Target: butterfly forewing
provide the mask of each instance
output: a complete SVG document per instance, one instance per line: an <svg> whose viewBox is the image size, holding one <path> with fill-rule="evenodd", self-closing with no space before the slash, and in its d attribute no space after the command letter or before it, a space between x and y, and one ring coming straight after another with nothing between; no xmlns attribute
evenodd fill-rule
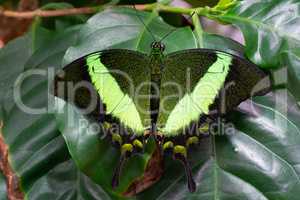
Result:
<svg viewBox="0 0 300 200"><path fill-rule="evenodd" d="M211 109L215 108L220 109L221 114L225 114L237 106L242 102L247 99L253 96L266 94L270 89L270 81L265 72L261 70L255 65L249 61L245 59L239 57L233 56L232 64L231 64L229 72L226 78L226 82L213 105L211 105Z"/></svg>
<svg viewBox="0 0 300 200"><path fill-rule="evenodd" d="M145 127L149 126L149 122L151 121L149 111L149 96L150 88L149 84L142 84L145 82L150 82L150 73L147 67L149 65L149 61L148 57L135 51L120 49L116 49L112 50L106 50L94 53L81 58L75 61L64 68L64 73L57 75L55 80L56 90L55 88L56 95L70 101L70 96L75 96L74 103L81 108L87 108L93 99L99 99L100 103L94 105L96 105L88 115L97 116L101 116L101 110L99 106L103 104L105 110L104 114L111 116L120 122L124 126L132 130L134 134L143 134ZM85 85L74 91L65 91L70 89L64 84L63 89L59 87L59 82L65 82L69 81L75 85L83 81L87 81ZM63 90L63 95L57 94Z"/></svg>
<svg viewBox="0 0 300 200"><path fill-rule="evenodd" d="M198 121L201 116L205 115L209 115L210 111L223 105L223 114L226 113L254 94L253 89L261 79L263 79L266 75L263 71L259 70L255 65L239 57L226 53L213 50L199 49L193 49L176 52L165 57L164 64L164 70L162 76L160 95L160 110L158 120L158 126L161 127L160 131L167 136L174 136L180 133L192 123Z"/></svg>
<svg viewBox="0 0 300 200"><path fill-rule="evenodd" d="M167 122L168 117L179 101L185 94L189 94L195 86L200 78L205 74L209 66L216 60L216 56L214 53L204 54L200 54L195 51L179 51L181 52L176 52L165 57L164 66L161 83L160 98L160 111L159 115L158 124L163 125Z"/></svg>

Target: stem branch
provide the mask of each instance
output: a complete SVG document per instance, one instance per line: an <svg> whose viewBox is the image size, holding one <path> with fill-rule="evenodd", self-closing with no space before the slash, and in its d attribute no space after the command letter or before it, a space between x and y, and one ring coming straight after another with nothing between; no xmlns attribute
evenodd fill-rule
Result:
<svg viewBox="0 0 300 200"><path fill-rule="evenodd" d="M199 21L199 17L198 14L194 14L192 17L192 21L195 28L195 34L197 38L198 44L198 48L202 48L204 47L203 42L203 31L200 20Z"/></svg>
<svg viewBox="0 0 300 200"><path fill-rule="evenodd" d="M120 6L108 5L104 5L102 6L92 7L70 8L66 9L50 10L46 10L38 9L31 11L20 11L6 10L0 7L0 16L15 18L26 18L45 17L49 17L64 16L69 15L88 14L92 14L109 7L122 7ZM138 5L134 6L139 10L150 11L156 10L156 9L161 12L166 12L184 14L189 14L194 11L195 8L187 8L168 6L170 5L165 5L158 3L154 3L152 4L148 4ZM196 13L199 15L204 15L208 13L206 12L200 12L202 11L203 7L201 7L195 9L201 11ZM209 9L205 8L205 11L209 11ZM131 6L127 6L125 7L129 7Z"/></svg>
<svg viewBox="0 0 300 200"><path fill-rule="evenodd" d="M15 18L25 18L44 17L48 17L63 16L70 15L85 14L89 14L97 12L98 10L92 7L82 7L80 8L71 8L67 9L49 10L43 10L39 9L32 11L27 11L19 12L21 11L4 10L0 11L0 16L10 17Z"/></svg>

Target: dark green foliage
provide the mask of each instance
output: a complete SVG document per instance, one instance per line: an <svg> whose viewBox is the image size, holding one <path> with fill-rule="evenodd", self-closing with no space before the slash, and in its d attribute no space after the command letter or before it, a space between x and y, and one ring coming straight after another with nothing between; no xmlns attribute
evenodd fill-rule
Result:
<svg viewBox="0 0 300 200"><path fill-rule="evenodd" d="M220 199L225 200L266 199L297 200L300 194L298 162L300 149L299 144L299 106L294 97L299 98L299 50L298 38L299 26L291 24L299 24L299 1L255 1L245 0L232 7L224 16L215 14L210 16L236 25L241 29L247 42L245 50L246 55L255 63L267 69L288 67L288 84L280 82L281 90L274 90L272 94L254 99L257 112L253 113L245 106L242 111L235 111L228 119L235 123L238 134L203 139L199 148L191 153L193 171L199 189L194 195L187 192L185 178L180 165L169 158L165 162L165 174L160 181L139 195L134 199ZM119 199L122 193L138 175L143 174L145 164L149 160L149 156L140 158L142 162L132 161L126 168L128 175L124 175L121 189L113 193L109 187L111 173L105 173L115 166L118 153L107 143L98 144L97 136L93 135L87 137L85 130L79 131L75 129L69 132L65 129L67 120L63 117L58 117L58 125L53 119L53 115L30 115L22 113L11 101L13 81L21 71L30 69L31 67L46 68L51 65L58 68L86 54L112 47L127 48L147 53L152 40L147 33L140 34L142 29L133 12L126 10L113 10L99 13L92 17L81 28L61 35L59 42L53 38L53 33L60 32L76 20L58 25L50 21L52 31L34 32L40 30L38 22L32 35L16 40L0 51L0 61L1 87L1 102L7 122L3 135L10 148L10 159L16 173L21 176L23 189L27 199L108 199ZM166 43L168 53L189 48L197 48L197 42L191 29L185 26L169 37ZM43 77L36 80L28 80L24 86L24 101L33 104L44 105L48 98L44 95L47 88ZM217 49L236 54L240 54L242 47L238 44L221 36L202 33L204 47ZM149 26L159 37L172 28L160 22L155 22ZM273 26L277 21L276 17L282 17L279 26ZM257 44L256 35L265 41ZM83 118L76 112L75 121ZM112 15L120 17L119 21L113 20ZM32 146L37 153L32 155ZM64 54L63 64L59 64ZM246 4L250 9L244 11ZM57 44L59 47L51 53ZM287 88L294 93L289 93Z"/></svg>

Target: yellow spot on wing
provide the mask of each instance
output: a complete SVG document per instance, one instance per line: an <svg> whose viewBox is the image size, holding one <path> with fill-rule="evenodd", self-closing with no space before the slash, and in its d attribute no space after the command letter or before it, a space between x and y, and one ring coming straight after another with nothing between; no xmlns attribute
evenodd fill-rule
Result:
<svg viewBox="0 0 300 200"><path fill-rule="evenodd" d="M121 148L121 154L125 154L126 152L130 152L130 154L133 150L133 148L132 144L126 143L127 144L123 144Z"/></svg>

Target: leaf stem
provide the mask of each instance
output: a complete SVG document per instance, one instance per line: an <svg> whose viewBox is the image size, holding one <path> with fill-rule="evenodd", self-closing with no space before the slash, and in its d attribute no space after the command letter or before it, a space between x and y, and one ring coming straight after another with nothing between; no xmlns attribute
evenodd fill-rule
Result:
<svg viewBox="0 0 300 200"><path fill-rule="evenodd" d="M195 9L189 8L175 7L166 5L158 4L158 10L164 12L168 12L182 14L189 14Z"/></svg>
<svg viewBox="0 0 300 200"><path fill-rule="evenodd" d="M201 23L199 19L199 15L197 14L193 14L192 19L193 24L195 28L195 34L197 38L198 48L202 48L204 47L203 42L203 31ZM198 12L196 11L195 11L196 13Z"/></svg>
<svg viewBox="0 0 300 200"><path fill-rule="evenodd" d="M70 8L66 9L48 10L38 9L31 11L19 11L7 10L3 9L0 5L0 16L15 18L24 18L47 17L53 17L70 15L87 14L92 14L100 11L106 8L113 7L125 7L121 6L105 4L105 5L98 6L92 7ZM208 7L188 8L176 7L162 4L160 3L155 3L151 4L147 4L139 5L134 6L139 10L152 11L157 9L160 12L166 12L182 14L189 14L196 10L198 15L209 16L209 14L223 12L213 8Z"/></svg>
<svg viewBox="0 0 300 200"><path fill-rule="evenodd" d="M0 8L0 16L2 16L14 18L25 18L44 17L52 17L61 16L72 15L85 14L89 14L97 12L99 10L92 7L84 7L80 8L71 8L67 9L49 10L43 10L39 9L32 11L25 11L21 12L19 11L5 10L1 10Z"/></svg>

